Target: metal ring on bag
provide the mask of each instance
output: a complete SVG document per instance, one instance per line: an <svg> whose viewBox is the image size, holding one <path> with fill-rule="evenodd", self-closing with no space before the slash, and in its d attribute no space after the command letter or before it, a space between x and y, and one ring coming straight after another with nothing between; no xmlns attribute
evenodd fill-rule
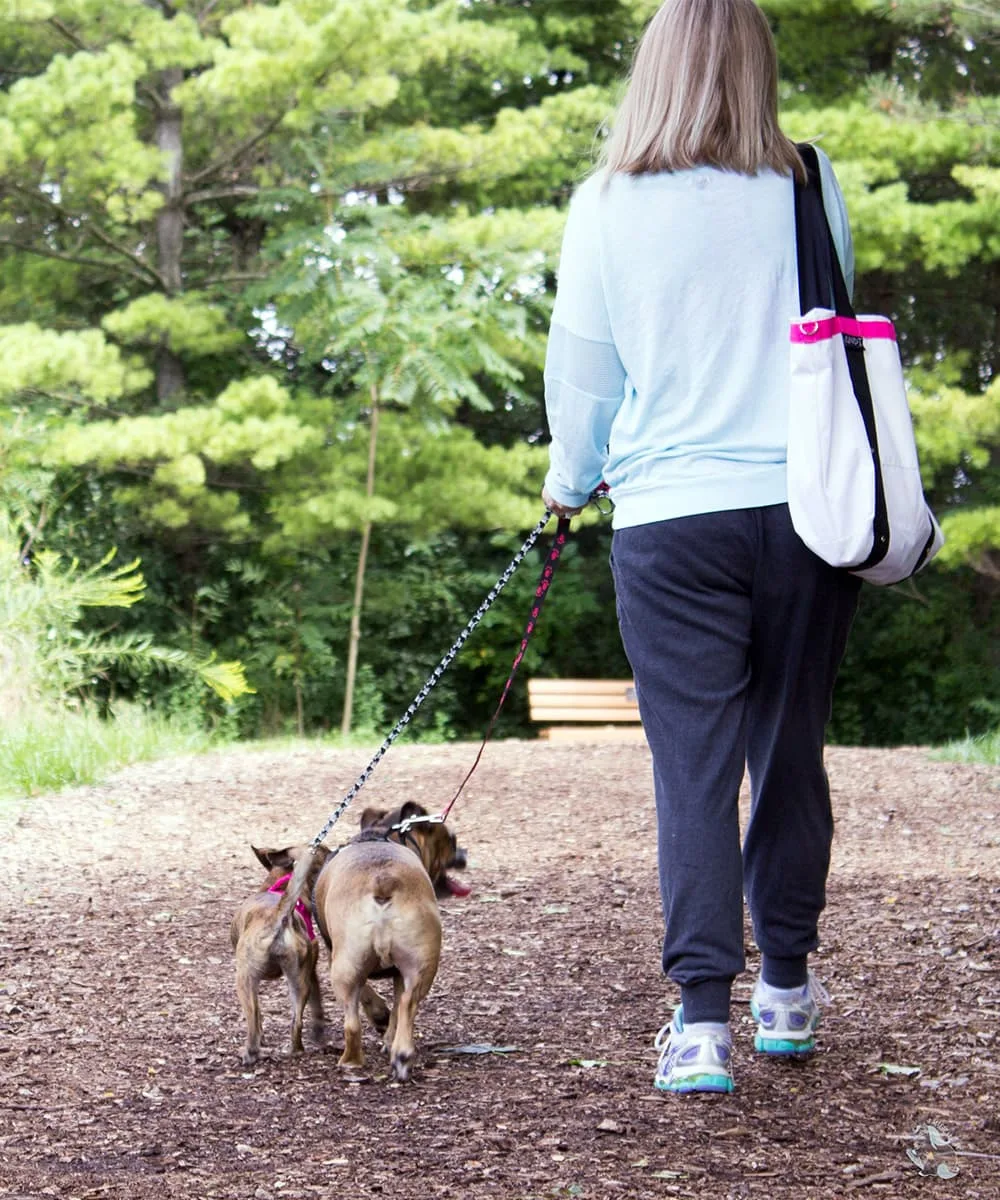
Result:
<svg viewBox="0 0 1000 1200"><path fill-rule="evenodd" d="M805 336L811 336L815 334L819 331L820 326L820 322L812 322L808 323L804 323L799 325L800 333Z"/></svg>

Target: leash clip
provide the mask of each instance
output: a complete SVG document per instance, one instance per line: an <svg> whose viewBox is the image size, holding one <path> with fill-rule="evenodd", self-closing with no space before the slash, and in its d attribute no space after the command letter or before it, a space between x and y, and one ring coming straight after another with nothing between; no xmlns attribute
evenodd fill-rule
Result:
<svg viewBox="0 0 1000 1200"><path fill-rule="evenodd" d="M606 482L602 481L592 493L588 501L595 506L600 514L606 517L612 515L614 510L614 506L610 496L610 490L609 486Z"/></svg>
<svg viewBox="0 0 1000 1200"><path fill-rule="evenodd" d="M391 827L391 830L399 832L403 834L408 833L413 826L420 824L443 824L445 819L443 814L439 814L415 815L402 821Z"/></svg>

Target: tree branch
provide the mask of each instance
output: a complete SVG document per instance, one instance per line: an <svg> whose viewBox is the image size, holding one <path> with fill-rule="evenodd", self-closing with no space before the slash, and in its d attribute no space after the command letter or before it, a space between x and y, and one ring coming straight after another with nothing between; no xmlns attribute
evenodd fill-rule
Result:
<svg viewBox="0 0 1000 1200"><path fill-rule="evenodd" d="M164 282L156 270L139 255L120 245L94 223L86 222L80 228L84 236L91 234L116 253L128 258L145 273L166 290ZM28 189L14 182L12 189L32 201L40 201L53 213L60 224L64 225L68 217L66 210L43 191ZM145 277L130 272L136 279ZM29 249L25 244L19 243L21 249ZM97 260L85 260L93 264Z"/></svg>
<svg viewBox="0 0 1000 1200"><path fill-rule="evenodd" d="M0 236L0 245L6 245L24 252L79 265L103 268L112 272L124 274L132 278L148 284L150 280L145 276L119 263L115 263L106 259L97 259L66 253L43 247L19 242L14 239Z"/></svg>
<svg viewBox="0 0 1000 1200"><path fill-rule="evenodd" d="M25 519L24 524L28 532L28 536L18 552L18 562L25 562L30 554L35 543L43 532L49 518L49 514L43 501L37 521L31 526Z"/></svg>
<svg viewBox="0 0 1000 1200"><path fill-rule="evenodd" d="M294 98L289 107L280 112L259 131L220 159L190 177L189 182L195 185L233 162L269 136L277 128L287 115L298 107L298 100ZM309 82L312 87L320 85L335 67L337 62L331 60ZM345 52L354 47L352 42L342 48Z"/></svg>
<svg viewBox="0 0 1000 1200"><path fill-rule="evenodd" d="M227 283L256 282L268 278L267 272L236 272L219 276L211 277L202 281L200 287L206 287Z"/></svg>
<svg viewBox="0 0 1000 1200"><path fill-rule="evenodd" d="M143 94L151 100L154 108L159 111L168 106L168 101L149 83L137 81L137 90Z"/></svg>
<svg viewBox="0 0 1000 1200"><path fill-rule="evenodd" d="M995 13L984 6L973 4L956 3L954 6L955 11L961 13L986 21L991 21L995 20ZM986 37L990 40L994 40L998 35L988 28L981 35Z"/></svg>
<svg viewBox="0 0 1000 1200"><path fill-rule="evenodd" d="M209 2L196 19L199 26L205 21L219 2L219 0L209 0Z"/></svg>
<svg viewBox="0 0 1000 1200"><path fill-rule="evenodd" d="M119 244L95 224L84 227L107 247L113 251L127 258L142 270L150 279L158 284L165 292L169 291L165 280L158 270L150 265L138 254Z"/></svg>
<svg viewBox="0 0 1000 1200"><path fill-rule="evenodd" d="M78 50L88 52L89 48L86 43L75 34L57 17L50 17L48 23Z"/></svg>
<svg viewBox="0 0 1000 1200"><path fill-rule="evenodd" d="M54 391L42 388L28 388L24 390L27 396L36 397L61 403L71 407L84 408L109 415L116 418L126 418L136 415L116 408L111 405L75 396L59 391Z"/></svg>
<svg viewBox="0 0 1000 1200"><path fill-rule="evenodd" d="M469 162L431 169L409 175L403 175L369 181L357 180L353 186L355 190L382 190L393 188L403 191L415 191L438 184L455 181L461 173L481 169L488 159L477 159ZM492 183L501 181L505 176L494 174L482 177L484 182Z"/></svg>
<svg viewBox="0 0 1000 1200"><path fill-rule="evenodd" d="M284 110L267 123L260 131L245 140L224 156L189 177L188 183L196 184L212 176L241 157L271 135L288 113L293 110L294 104L292 108Z"/></svg>
<svg viewBox="0 0 1000 1200"><path fill-rule="evenodd" d="M246 198L255 197L260 194L261 189L255 185L235 184L227 187L209 188L198 191L186 193L183 198L183 204L187 206L207 201L230 198Z"/></svg>

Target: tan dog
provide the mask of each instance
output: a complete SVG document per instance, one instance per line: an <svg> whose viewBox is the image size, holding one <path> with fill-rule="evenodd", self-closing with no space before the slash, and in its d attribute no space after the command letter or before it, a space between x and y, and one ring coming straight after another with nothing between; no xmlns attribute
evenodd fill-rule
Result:
<svg viewBox="0 0 1000 1200"><path fill-rule="evenodd" d="M395 999L384 1039L390 1054L390 1073L395 1080L406 1081L414 1051L414 1024L417 1008L429 991L438 969L441 946L441 923L435 890L464 896L470 890L448 877L448 869L465 867L465 854L457 846L454 835L441 823L416 823L406 830L397 828L412 818L428 815L419 804L410 803L390 812L368 809L361 816L362 834L342 848L323 865L314 889L314 907L325 940L331 950L331 983L338 1000L343 1004L345 1048L338 1065L354 1068L363 1066L360 1013L362 1006L371 1014L372 997L378 998L367 982L372 978L392 977Z"/></svg>
<svg viewBox="0 0 1000 1200"><path fill-rule="evenodd" d="M323 1009L316 969L318 949L308 911L285 891L271 889L293 870L295 863L309 847L294 847L283 850L251 849L269 873L263 890L242 904L232 919L230 935L236 961L236 988L248 1028L242 1063L252 1066L259 1058L262 1033L262 1022L259 1003L259 987L262 980L285 977L292 1009L291 1043L293 1052L303 1052L302 1027L307 1003L311 1011L314 1036L321 1037L323 1027ZM307 882L310 887L331 853L323 846L314 856Z"/></svg>

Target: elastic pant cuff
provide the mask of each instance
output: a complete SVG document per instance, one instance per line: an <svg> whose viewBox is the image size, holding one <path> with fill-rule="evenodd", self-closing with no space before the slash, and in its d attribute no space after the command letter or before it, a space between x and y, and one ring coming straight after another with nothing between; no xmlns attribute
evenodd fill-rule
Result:
<svg viewBox="0 0 1000 1200"><path fill-rule="evenodd" d="M762 959L761 974L764 982L772 987L780 989L792 989L804 986L808 980L808 957L784 958L776 958L764 955Z"/></svg>
<svg viewBox="0 0 1000 1200"><path fill-rule="evenodd" d="M730 979L713 979L681 987L681 999L685 1024L705 1022L727 1023L729 1019L730 998L732 982Z"/></svg>

